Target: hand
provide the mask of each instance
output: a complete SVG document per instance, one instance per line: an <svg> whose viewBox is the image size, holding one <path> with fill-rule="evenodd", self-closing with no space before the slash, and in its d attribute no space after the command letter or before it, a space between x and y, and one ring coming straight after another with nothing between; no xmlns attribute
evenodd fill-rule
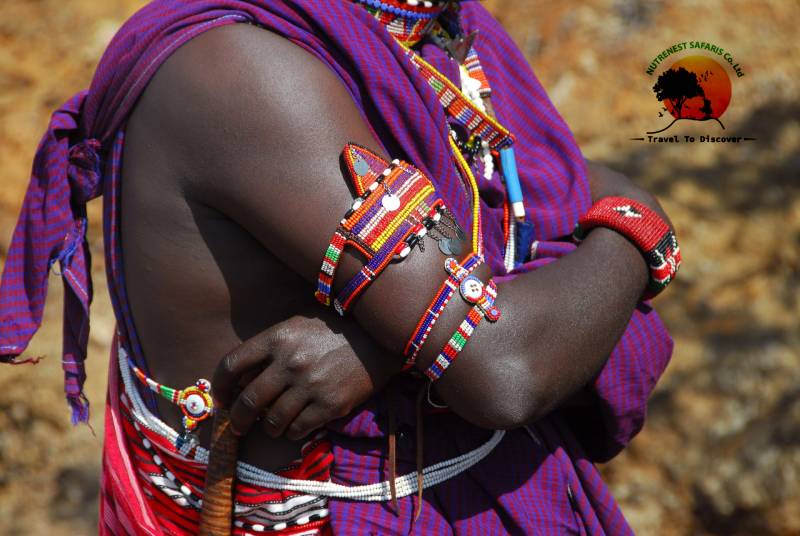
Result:
<svg viewBox="0 0 800 536"><path fill-rule="evenodd" d="M659 214L674 232L674 228L669 218L655 197L644 189L634 183L626 176L598 163L587 160L588 179L593 203L604 197L613 196L627 197L642 203Z"/></svg>
<svg viewBox="0 0 800 536"><path fill-rule="evenodd" d="M266 330L246 341L222 359L213 375L212 392L216 403L230 408L231 428L239 435L247 433L258 419L263 417L263 426L270 436L277 437L285 433L289 439L298 440L331 421L344 416L379 390L402 368L403 359L379 348L355 323L325 311L318 316L295 316Z"/></svg>

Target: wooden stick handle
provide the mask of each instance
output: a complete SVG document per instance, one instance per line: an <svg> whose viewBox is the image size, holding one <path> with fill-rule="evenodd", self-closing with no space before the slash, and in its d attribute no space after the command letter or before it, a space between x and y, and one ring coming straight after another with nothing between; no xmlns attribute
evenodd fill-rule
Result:
<svg viewBox="0 0 800 536"><path fill-rule="evenodd" d="M238 437L234 435L231 429L228 411L217 406L213 420L213 427L200 524L199 536L230 536L232 531L234 508L233 491L238 453Z"/></svg>

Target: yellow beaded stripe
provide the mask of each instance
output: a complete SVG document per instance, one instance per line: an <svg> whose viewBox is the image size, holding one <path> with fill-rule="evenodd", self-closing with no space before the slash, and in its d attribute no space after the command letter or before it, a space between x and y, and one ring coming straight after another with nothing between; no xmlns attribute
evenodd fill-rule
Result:
<svg viewBox="0 0 800 536"><path fill-rule="evenodd" d="M483 245L481 227L480 201L478 185L475 177L453 138L448 136L451 148L459 164L459 167L465 175L472 193L473 214L472 229L472 250L478 255L483 256Z"/></svg>
<svg viewBox="0 0 800 536"><path fill-rule="evenodd" d="M377 238L374 244L376 249L380 249L406 219L411 212L417 208L417 207L425 197L435 192L433 186L429 184L424 187L403 209L401 213L393 219L390 223Z"/></svg>
<svg viewBox="0 0 800 536"><path fill-rule="evenodd" d="M473 173L453 138L448 135L450 146L462 175L462 180L466 179L467 185L472 193L472 217L472 250L478 255L483 256L479 189ZM400 46L406 51L412 63L417 68L425 68L436 74L439 79L452 91L463 96L463 92L445 76L401 42L397 41ZM480 112L480 115L504 136L511 136L510 131L504 127L490 115ZM465 101L471 105L468 98L464 96Z"/></svg>
<svg viewBox="0 0 800 536"><path fill-rule="evenodd" d="M456 95L462 95L464 105L469 107L481 119L487 122L500 133L503 138L513 137L509 130L503 126L492 116L478 109L463 93L457 86L444 75L409 48L404 46L405 49L415 67L421 70L428 70L436 75L437 81L443 84Z"/></svg>

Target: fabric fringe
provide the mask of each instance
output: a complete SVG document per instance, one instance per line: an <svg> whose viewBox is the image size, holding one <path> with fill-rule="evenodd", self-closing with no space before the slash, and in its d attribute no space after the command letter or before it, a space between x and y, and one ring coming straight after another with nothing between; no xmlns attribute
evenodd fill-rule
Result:
<svg viewBox="0 0 800 536"><path fill-rule="evenodd" d="M10 356L6 361L6 356L2 356L4 357L0 357L0 363L14 366L21 365L25 365L29 364L31 365L35 365L45 358L45 356L40 356L28 358L21 360L16 360L14 356Z"/></svg>
<svg viewBox="0 0 800 536"><path fill-rule="evenodd" d="M82 391L80 393L67 395L66 398L71 410L71 421L74 426L76 426L83 423L88 425L90 413L90 404L88 399Z"/></svg>

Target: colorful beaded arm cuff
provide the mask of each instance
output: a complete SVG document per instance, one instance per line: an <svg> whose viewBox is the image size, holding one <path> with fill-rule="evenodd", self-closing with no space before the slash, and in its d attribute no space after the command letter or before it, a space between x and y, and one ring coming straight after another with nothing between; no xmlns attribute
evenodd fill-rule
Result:
<svg viewBox="0 0 800 536"><path fill-rule="evenodd" d="M405 347L404 353L406 360L405 370L414 365L417 356L426 341L429 334L438 319L462 281L468 276L481 264L482 260L478 255L471 253L460 263L453 258L447 258L444 265L445 270L448 275L427 307L415 328Z"/></svg>
<svg viewBox="0 0 800 536"><path fill-rule="evenodd" d="M643 204L631 199L620 197L605 197L596 202L585 215L580 218L573 235L576 241L582 241L591 229L599 226L613 229L633 242L642 253L649 266L650 280L642 299L649 299L660 293L675 277L681 262L681 255L676 236L664 220L654 211Z"/></svg>
<svg viewBox="0 0 800 536"><path fill-rule="evenodd" d="M433 185L423 174L409 164L396 160L387 166L385 161L365 148L349 143L344 149L344 159L358 196L339 224L326 251L320 271L315 297L324 305L330 305L331 288L342 252L347 245L354 247L367 258L367 263L345 286L333 302L339 314L344 314L369 285L393 260L405 258L419 241L440 221L444 206L443 202L437 197Z"/></svg>
<svg viewBox="0 0 800 536"><path fill-rule="evenodd" d="M475 276L469 275L461 282L460 289L463 298L470 303L474 303L467 316L454 333L439 355L424 373L432 382L438 380L449 366L454 362L471 337L475 329L484 317L491 322L495 322L501 317L500 312L495 305L498 290L492 279L485 285Z"/></svg>

